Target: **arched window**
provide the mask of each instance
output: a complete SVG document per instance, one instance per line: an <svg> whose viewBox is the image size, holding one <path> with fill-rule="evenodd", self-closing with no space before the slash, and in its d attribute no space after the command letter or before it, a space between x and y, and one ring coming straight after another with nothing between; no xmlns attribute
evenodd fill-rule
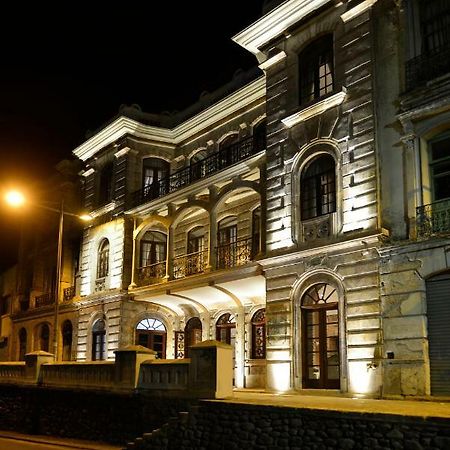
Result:
<svg viewBox="0 0 450 450"><path fill-rule="evenodd" d="M332 155L324 154L314 159L302 172L300 184L301 219L306 220L336 211L336 186L335 163Z"/></svg>
<svg viewBox="0 0 450 450"><path fill-rule="evenodd" d="M334 88L333 50L333 35L326 35L314 41L310 44L300 53L298 58L299 70L299 91L300 93L299 104L304 104L318 99L323 96L332 92Z"/></svg>
<svg viewBox="0 0 450 450"><path fill-rule="evenodd" d="M98 319L94 324L92 328L92 361L102 360L106 359L106 322L102 319Z"/></svg>
<svg viewBox="0 0 450 450"><path fill-rule="evenodd" d="M136 345L141 345L157 352L158 358L165 359L166 351L166 328L162 322L155 318L146 318L139 322L136 328Z"/></svg>
<svg viewBox="0 0 450 450"><path fill-rule="evenodd" d="M239 160L238 155L237 148L238 138L238 134L231 134L224 139L219 145L219 168L224 168L229 166L235 163Z"/></svg>
<svg viewBox="0 0 450 450"><path fill-rule="evenodd" d="M187 254L193 253L200 252L204 250L204 228L201 226L197 226L188 232L187 239Z"/></svg>
<svg viewBox="0 0 450 450"><path fill-rule="evenodd" d="M340 385L339 331L338 310L338 293L334 287L326 283L319 283L310 287L303 296L301 304L302 334L303 378L305 388L339 389Z"/></svg>
<svg viewBox="0 0 450 450"><path fill-rule="evenodd" d="M217 259L217 268L227 268L236 266L238 262L237 235L237 218L234 216L230 216L225 218L218 223L218 236Z"/></svg>
<svg viewBox="0 0 450 450"><path fill-rule="evenodd" d="M217 320L216 327L216 340L232 345L234 345L236 330L236 326L235 319L234 315L229 313L225 313Z"/></svg>
<svg viewBox="0 0 450 450"><path fill-rule="evenodd" d="M260 251L260 247L261 225L261 209L259 205L257 208L253 210L252 215L252 250L251 255L252 259L257 256Z"/></svg>
<svg viewBox="0 0 450 450"><path fill-rule="evenodd" d="M113 163L111 162L104 165L100 172L99 193L98 197L99 201L99 205L107 203L111 201L113 196Z"/></svg>
<svg viewBox="0 0 450 450"><path fill-rule="evenodd" d="M251 323L252 327L252 344L251 355L252 359L264 359L266 356L266 313L265 309L260 309L253 315Z"/></svg>
<svg viewBox="0 0 450 450"><path fill-rule="evenodd" d="M266 122L267 121L263 120L260 122L254 127L253 132L253 138L254 152L256 153L265 149L266 147Z"/></svg>
<svg viewBox="0 0 450 450"><path fill-rule="evenodd" d="M25 355L27 352L27 332L25 328L21 328L19 332L19 351L18 360L21 361L25 360Z"/></svg>
<svg viewBox="0 0 450 450"><path fill-rule="evenodd" d="M167 246L167 237L164 233L156 231L147 231L142 238L140 242L140 268L149 268L148 271L147 276L159 278L165 276L165 266Z"/></svg>
<svg viewBox="0 0 450 450"><path fill-rule="evenodd" d="M38 349L42 351L48 352L49 350L50 336L50 330L48 325L43 323L40 327L39 331L38 342Z"/></svg>
<svg viewBox="0 0 450 450"><path fill-rule="evenodd" d="M99 245L97 263L97 279L106 278L109 272L109 252L110 248L108 239L103 239Z"/></svg>
<svg viewBox="0 0 450 450"><path fill-rule="evenodd" d="M198 317L194 317L189 319L185 327L185 355L184 353L185 358L189 358L189 350L190 346L194 345L202 341L202 323Z"/></svg>
<svg viewBox="0 0 450 450"><path fill-rule="evenodd" d="M63 346L62 351L62 361L68 361L72 360L72 347L73 329L72 324L70 320L66 320L63 324L62 329L62 342Z"/></svg>
<svg viewBox="0 0 450 450"><path fill-rule="evenodd" d="M158 197L167 193L168 184L161 181L169 175L170 169L170 164L165 160L158 158L145 158L143 161L142 177L143 176L142 182L144 193L144 198L150 200Z"/></svg>

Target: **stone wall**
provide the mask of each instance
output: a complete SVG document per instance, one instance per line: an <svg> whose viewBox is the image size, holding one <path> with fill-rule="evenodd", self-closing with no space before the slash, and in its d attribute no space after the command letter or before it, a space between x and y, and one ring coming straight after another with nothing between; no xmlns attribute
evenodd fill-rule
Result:
<svg viewBox="0 0 450 450"><path fill-rule="evenodd" d="M149 432L159 427L166 422L179 411L187 410L190 404L194 404L196 400L186 399L148 397L142 394L126 394L76 391L8 386L0 386L0 429L18 431L24 433L48 435L101 441L122 444L144 433Z"/></svg>
<svg viewBox="0 0 450 450"><path fill-rule="evenodd" d="M408 417L390 415L349 413L287 408L280 407L201 402L200 408L193 410L185 420L172 421L161 429L136 441L127 448L152 449L224 449L239 449L243 448L262 449L340 449L406 449L410 450L433 449L446 449L450 447L450 425L447 419Z"/></svg>

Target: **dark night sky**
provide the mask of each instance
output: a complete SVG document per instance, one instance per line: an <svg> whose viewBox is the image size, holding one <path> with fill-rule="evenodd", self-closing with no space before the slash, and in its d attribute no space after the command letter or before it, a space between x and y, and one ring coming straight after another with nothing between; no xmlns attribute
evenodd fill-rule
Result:
<svg viewBox="0 0 450 450"><path fill-rule="evenodd" d="M24 4L4 15L0 32L0 191L14 185L35 186L60 159L70 156L71 150L85 140L86 131L96 129L117 113L120 105L138 103L144 111L153 112L180 110L196 101L203 90L211 91L231 80L237 68L248 69L256 64L256 58L232 41L231 37L261 16L263 0L228 0L224 2L117 2L63 3L59 8L52 2L46 8L39 4ZM26 212L10 212L2 205L0 227L0 270L13 263L17 250L18 222L26 219Z"/></svg>

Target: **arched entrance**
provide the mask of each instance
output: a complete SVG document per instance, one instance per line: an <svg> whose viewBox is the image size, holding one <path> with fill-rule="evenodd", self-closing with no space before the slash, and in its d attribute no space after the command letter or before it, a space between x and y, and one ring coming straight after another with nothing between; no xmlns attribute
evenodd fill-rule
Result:
<svg viewBox="0 0 450 450"><path fill-rule="evenodd" d="M450 395L450 329L449 325L450 315L450 272L432 277L426 281L427 313L429 354L430 366L430 373L431 395L447 396Z"/></svg>
<svg viewBox="0 0 450 450"><path fill-rule="evenodd" d="M66 320L63 324L62 331L62 361L70 361L72 358L72 339L73 329L72 324L70 320Z"/></svg>
<svg viewBox="0 0 450 450"><path fill-rule="evenodd" d="M166 356L166 334L167 334L165 325L159 320L155 318L147 318L140 321L136 327L136 344L149 348L157 352L157 357L164 360Z"/></svg>
<svg viewBox="0 0 450 450"><path fill-rule="evenodd" d="M193 317L186 322L185 331L185 358L189 358L189 347L202 341L202 323L198 317Z"/></svg>
<svg viewBox="0 0 450 450"><path fill-rule="evenodd" d="M304 294L301 301L302 345L303 388L340 389L339 325L338 302L338 294L336 288L326 283L317 283L309 288Z"/></svg>
<svg viewBox="0 0 450 450"><path fill-rule="evenodd" d="M101 360L106 359L106 322L102 319L98 319L94 324L92 328L92 361Z"/></svg>

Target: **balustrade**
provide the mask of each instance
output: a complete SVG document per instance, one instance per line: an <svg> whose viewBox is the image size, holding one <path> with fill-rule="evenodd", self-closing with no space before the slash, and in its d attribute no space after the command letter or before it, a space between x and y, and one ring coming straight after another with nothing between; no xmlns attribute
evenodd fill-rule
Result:
<svg viewBox="0 0 450 450"><path fill-rule="evenodd" d="M199 273L204 272L206 267L207 261L207 251L200 251L185 255L174 258L174 267L173 271L175 279L182 278Z"/></svg>
<svg viewBox="0 0 450 450"><path fill-rule="evenodd" d="M48 305L53 304L54 300L50 294L48 293L46 293L35 297L35 307L40 307Z"/></svg>
<svg viewBox="0 0 450 450"><path fill-rule="evenodd" d="M234 267L245 264L251 260L255 252L253 250L253 238L242 238L244 239L239 239L234 242L223 244L216 247L217 264L217 268L221 269Z"/></svg>
<svg viewBox="0 0 450 450"><path fill-rule="evenodd" d="M416 217L417 237L425 237L438 234L450 232L450 199L446 199L416 208Z"/></svg>
<svg viewBox="0 0 450 450"><path fill-rule="evenodd" d="M130 206L134 207L176 191L196 181L207 177L254 155L261 151L265 148L265 141L257 142L252 136L223 148L207 157L162 179L158 180L154 183L142 189L131 194Z"/></svg>
<svg viewBox="0 0 450 450"><path fill-rule="evenodd" d="M159 281L166 276L166 261L156 263L146 266L138 268L138 281L140 285L152 284Z"/></svg>

